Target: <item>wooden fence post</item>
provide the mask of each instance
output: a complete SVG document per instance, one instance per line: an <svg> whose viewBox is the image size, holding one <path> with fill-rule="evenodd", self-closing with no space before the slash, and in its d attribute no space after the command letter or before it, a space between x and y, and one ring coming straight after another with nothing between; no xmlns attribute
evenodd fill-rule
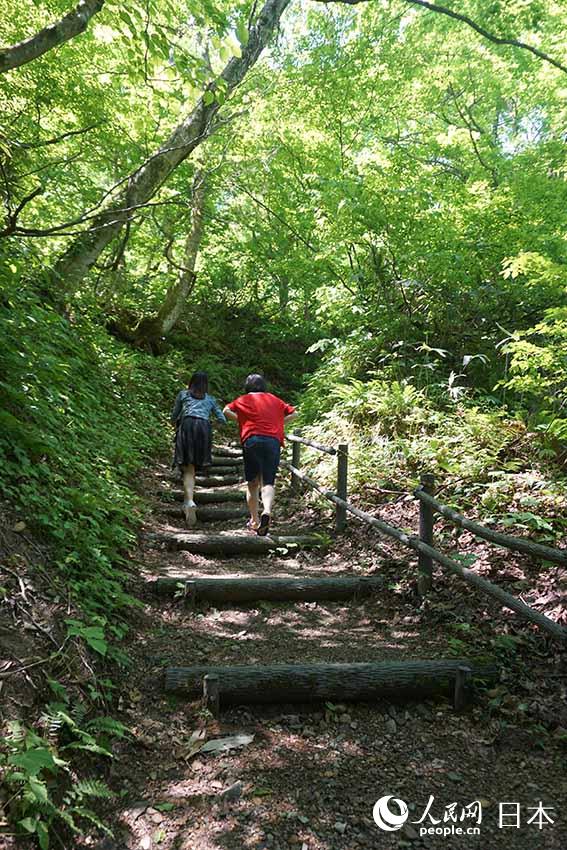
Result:
<svg viewBox="0 0 567 850"><path fill-rule="evenodd" d="M348 492L348 444L339 444L337 452L337 487L336 492L338 497L347 502ZM340 505L336 505L335 529L338 533L345 529L347 522L347 513L345 508Z"/></svg>
<svg viewBox="0 0 567 850"><path fill-rule="evenodd" d="M211 712L213 717L218 718L220 711L220 683L219 676L215 674L206 674L203 679L203 707Z"/></svg>
<svg viewBox="0 0 567 850"><path fill-rule="evenodd" d="M301 458L301 443L294 441L292 443L292 466L298 469L300 468ZM293 495L298 495L300 488L300 480L292 471L291 478L291 490ZM300 436L300 431L294 431L293 436Z"/></svg>
<svg viewBox="0 0 567 850"><path fill-rule="evenodd" d="M425 596L432 586L433 564L432 557L419 551L418 558L418 580L417 585L418 593L421 597ZM420 501L419 532L419 537L420 541L430 546L433 546L433 537L434 515L433 508ZM435 490L435 479L433 474L422 474L420 477L421 486L425 492L433 495Z"/></svg>

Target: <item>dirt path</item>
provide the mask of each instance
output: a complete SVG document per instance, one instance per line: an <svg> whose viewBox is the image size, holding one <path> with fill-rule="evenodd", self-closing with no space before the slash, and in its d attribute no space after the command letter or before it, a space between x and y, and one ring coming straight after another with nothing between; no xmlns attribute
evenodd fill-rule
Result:
<svg viewBox="0 0 567 850"><path fill-rule="evenodd" d="M477 849L559 850L567 845L567 785L560 731L565 689L560 658L540 635L448 578L429 603L419 607L412 591L415 566L405 552L355 526L323 550L275 552L266 557L224 558L169 551L143 541L137 556L141 566L138 593L145 605L144 620L128 649L134 660L121 700L122 718L132 731L132 739L119 745L109 781L117 796L110 814L116 837L98 846L110 850L143 849L186 850L357 850L361 848L439 847ZM498 633L514 637L513 646L498 656L503 678L501 684L461 716L446 702L254 706L224 710L216 721L196 703L163 693L163 671L167 665L296 663L310 661L370 661L449 657L488 650L493 657ZM381 575L386 579L383 592L360 602L188 606L182 599L161 598L149 590L148 579L185 570L195 576L278 576ZM153 510L145 532L176 531L182 525L170 515L171 502L160 497L159 490L175 488L166 467L158 464L146 483ZM330 517L285 501L279 500L276 533L328 530ZM408 803L408 818L402 830L381 831L372 817L375 802L390 794ZM245 746L218 754L195 753L197 733L209 740L239 734L252 738ZM473 800L483 801L480 834L453 834L477 826L477 818L459 819ZM206 530L243 529L243 518L206 524ZM554 823L539 819L527 824L541 802ZM508 803L506 826L499 827L500 803ZM557 709L555 722L534 722ZM516 828L514 803L520 805L520 827ZM431 794L434 798L428 815L421 821Z"/></svg>

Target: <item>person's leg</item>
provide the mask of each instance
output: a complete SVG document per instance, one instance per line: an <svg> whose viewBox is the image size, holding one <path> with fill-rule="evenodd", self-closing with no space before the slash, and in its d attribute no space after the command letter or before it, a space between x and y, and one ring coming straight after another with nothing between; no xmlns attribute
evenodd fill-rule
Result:
<svg viewBox="0 0 567 850"><path fill-rule="evenodd" d="M259 523L259 494L261 482L259 461L257 453L257 437L252 437L247 440L243 446L243 453L245 477L247 485L247 503L250 514L249 526L256 529Z"/></svg>
<svg viewBox="0 0 567 850"><path fill-rule="evenodd" d="M275 496L275 486L272 484L262 485L262 491L261 489L262 496L263 510L263 514L271 515Z"/></svg>
<svg viewBox="0 0 567 850"><path fill-rule="evenodd" d="M184 500L186 502L192 502L194 498L195 478L195 465L190 464L183 467L183 478Z"/></svg>
<svg viewBox="0 0 567 850"><path fill-rule="evenodd" d="M248 508L250 513L250 519L252 528L256 529L259 524L259 480L257 478L251 481L247 481L247 493L246 495Z"/></svg>
<svg viewBox="0 0 567 850"><path fill-rule="evenodd" d="M275 479L279 465L280 457L280 446L278 441L273 438L265 438L262 447L262 488L261 488L263 508L258 529L258 535L263 536L268 534L275 496Z"/></svg>
<svg viewBox="0 0 567 850"><path fill-rule="evenodd" d="M196 523L196 506L194 500L195 476L195 465L189 464L183 467L183 478L184 500L183 506L186 523L191 526Z"/></svg>

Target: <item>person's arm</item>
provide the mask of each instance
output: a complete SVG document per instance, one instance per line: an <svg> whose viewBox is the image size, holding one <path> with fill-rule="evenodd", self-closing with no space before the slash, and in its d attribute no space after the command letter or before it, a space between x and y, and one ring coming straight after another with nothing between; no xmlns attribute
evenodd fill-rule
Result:
<svg viewBox="0 0 567 850"><path fill-rule="evenodd" d="M231 409L229 405L226 405L224 408L223 413L227 419L231 420L232 421L238 421L238 417L236 413Z"/></svg>
<svg viewBox="0 0 567 850"><path fill-rule="evenodd" d="M217 419L221 422L226 424L227 420L225 415L218 404L215 397L211 397L211 400L214 413Z"/></svg>
<svg viewBox="0 0 567 850"><path fill-rule="evenodd" d="M170 420L172 424L175 424L180 415L182 408L182 391L177 395L171 415Z"/></svg>
<svg viewBox="0 0 567 850"><path fill-rule="evenodd" d="M296 410L293 406L288 404L282 400L280 400L282 405L282 410L284 418L284 425L294 420L298 415Z"/></svg>

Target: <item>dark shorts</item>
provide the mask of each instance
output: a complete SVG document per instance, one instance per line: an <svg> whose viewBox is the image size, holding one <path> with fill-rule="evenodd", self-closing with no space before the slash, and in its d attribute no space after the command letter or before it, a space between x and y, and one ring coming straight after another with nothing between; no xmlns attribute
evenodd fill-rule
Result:
<svg viewBox="0 0 567 850"><path fill-rule="evenodd" d="M252 481L261 475L263 485L273 485L279 467L281 446L278 439L270 436L251 436L244 442L243 446L245 477L248 482Z"/></svg>

